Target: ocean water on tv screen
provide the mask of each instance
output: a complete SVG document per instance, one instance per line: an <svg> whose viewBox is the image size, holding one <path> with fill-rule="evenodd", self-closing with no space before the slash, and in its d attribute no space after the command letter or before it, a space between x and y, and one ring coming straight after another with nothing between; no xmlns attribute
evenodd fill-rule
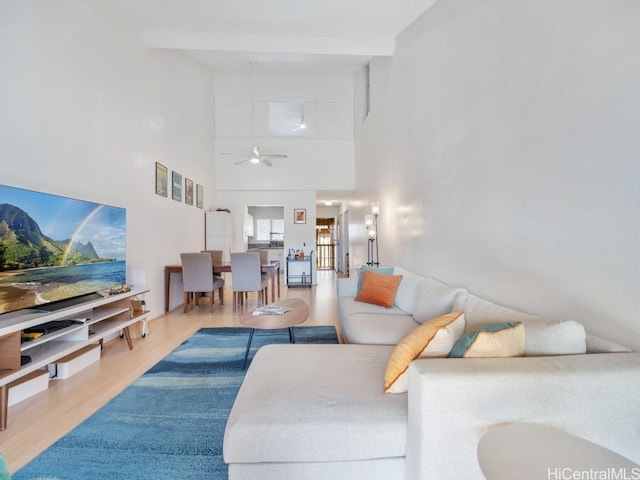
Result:
<svg viewBox="0 0 640 480"><path fill-rule="evenodd" d="M111 262L30 269L21 271L0 272L0 313L4 313L27 308L35 308L39 305L75 297L107 289L126 282L126 264L124 260Z"/></svg>

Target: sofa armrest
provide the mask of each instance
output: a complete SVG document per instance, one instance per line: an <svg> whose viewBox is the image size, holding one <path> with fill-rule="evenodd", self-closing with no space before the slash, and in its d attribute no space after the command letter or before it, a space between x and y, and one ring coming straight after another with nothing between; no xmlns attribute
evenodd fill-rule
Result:
<svg viewBox="0 0 640 480"><path fill-rule="evenodd" d="M346 278L337 278L337 291L338 297L355 297L357 294L357 277L350 277Z"/></svg>
<svg viewBox="0 0 640 480"><path fill-rule="evenodd" d="M554 427L604 446L636 462L640 462L640 416L637 409L640 404L640 352L603 354L538 357L459 359L426 359L413 362L409 370L407 453L406 457L407 479L483 479L477 458L477 447L481 436L494 425L509 423L538 423Z"/></svg>

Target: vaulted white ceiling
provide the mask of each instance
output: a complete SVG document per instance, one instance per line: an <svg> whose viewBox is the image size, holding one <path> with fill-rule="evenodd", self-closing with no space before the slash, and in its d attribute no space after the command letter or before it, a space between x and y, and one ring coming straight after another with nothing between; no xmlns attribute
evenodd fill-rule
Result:
<svg viewBox="0 0 640 480"><path fill-rule="evenodd" d="M252 61L263 70L279 71L296 70L314 71L331 70L355 70L373 56L387 56L393 54L396 36L437 0L94 0L111 9L140 31L147 46L155 48L181 49L212 68L227 71L244 71Z"/></svg>

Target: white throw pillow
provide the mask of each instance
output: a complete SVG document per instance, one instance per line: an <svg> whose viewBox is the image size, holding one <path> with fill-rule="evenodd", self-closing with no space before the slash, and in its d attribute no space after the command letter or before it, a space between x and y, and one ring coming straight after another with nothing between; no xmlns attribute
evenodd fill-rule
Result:
<svg viewBox="0 0 640 480"><path fill-rule="evenodd" d="M412 314L420 286L425 278L408 271L401 267L394 267L393 272L394 275L402 275L402 280L399 285L396 294L394 303L397 307L410 314Z"/></svg>
<svg viewBox="0 0 640 480"><path fill-rule="evenodd" d="M467 292L456 298L453 308L456 311L464 311L467 324L467 331L482 326L495 323L512 322L520 322L524 324L525 330L525 356L580 354L586 352L586 334L584 328L580 323L573 321L563 321L534 316L499 305Z"/></svg>
<svg viewBox="0 0 640 480"><path fill-rule="evenodd" d="M561 355L572 354L582 354L586 353L586 334L583 325L575 321L570 321L548 320L541 319L529 321L525 323L525 356Z"/></svg>
<svg viewBox="0 0 640 480"><path fill-rule="evenodd" d="M421 324L431 319L452 311L456 296L461 293L466 291L461 288L455 288L429 277L425 277L418 291L413 310L413 316L415 320Z"/></svg>

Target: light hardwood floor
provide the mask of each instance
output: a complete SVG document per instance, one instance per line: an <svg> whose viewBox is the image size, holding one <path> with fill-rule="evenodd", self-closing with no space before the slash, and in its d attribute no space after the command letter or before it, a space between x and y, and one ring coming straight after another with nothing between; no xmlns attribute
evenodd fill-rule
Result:
<svg viewBox="0 0 640 480"><path fill-rule="evenodd" d="M116 339L104 345L101 361L67 379L50 381L48 390L10 407L9 412L8 428L0 434L0 451L6 458L11 472L15 472L109 401L201 327L238 326L238 318L243 312L242 308L234 315L232 311L232 288L225 288L223 307L216 303L213 314L208 314L207 302L183 315L181 306L149 322L147 338L134 340L134 349L129 352L125 339ZM287 288L282 281L281 298L301 298L310 305L310 316L301 326L337 325L337 302L335 284L336 274L331 271L318 271L318 285L311 288ZM255 308L256 295L250 296L248 308ZM227 276L227 286L231 285L231 277ZM163 292L152 292L154 296Z"/></svg>

